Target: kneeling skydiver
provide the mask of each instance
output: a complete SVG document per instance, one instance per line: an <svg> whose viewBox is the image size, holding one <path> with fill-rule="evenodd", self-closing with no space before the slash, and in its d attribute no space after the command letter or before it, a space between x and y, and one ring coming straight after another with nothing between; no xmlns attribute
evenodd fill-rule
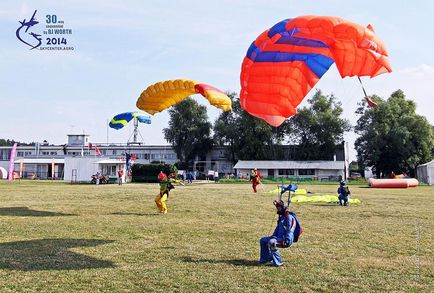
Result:
<svg viewBox="0 0 434 293"><path fill-rule="evenodd" d="M298 241L298 239L302 232L301 226L295 213L289 211L283 200L280 199L273 202L276 208L277 213L279 217L277 221L277 226L271 236L264 237L260 239L260 263L265 264L271 262L273 266L281 266L283 262L280 252L278 248L285 248L290 247L293 243ZM288 197L288 202L290 202L290 194ZM283 191L281 195L285 192Z"/></svg>

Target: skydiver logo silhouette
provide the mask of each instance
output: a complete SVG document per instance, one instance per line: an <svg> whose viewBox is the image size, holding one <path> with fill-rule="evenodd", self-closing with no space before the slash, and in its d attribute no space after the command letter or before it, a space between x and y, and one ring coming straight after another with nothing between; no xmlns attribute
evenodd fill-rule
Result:
<svg viewBox="0 0 434 293"><path fill-rule="evenodd" d="M42 42L42 40L41 35L37 34L33 32L28 33L28 30L34 26L39 23L36 19L35 17L37 10L35 10L30 20L28 21L27 22L25 18L23 21L18 21L21 25L16 31L16 37L22 42L31 47L30 51L31 50L34 49L40 46ZM34 42L29 42L23 39L23 38L26 34L32 36L30 37L34 38L29 40L36 40L38 43L34 45L30 44L36 42L32 41ZM21 29L25 28L25 30L24 31Z"/></svg>

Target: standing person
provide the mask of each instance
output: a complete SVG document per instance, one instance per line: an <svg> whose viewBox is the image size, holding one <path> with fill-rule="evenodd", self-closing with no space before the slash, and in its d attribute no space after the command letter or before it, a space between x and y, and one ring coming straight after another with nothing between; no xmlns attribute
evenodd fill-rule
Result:
<svg viewBox="0 0 434 293"><path fill-rule="evenodd" d="M214 175L213 178L215 183L217 183L219 180L219 175L218 171L214 171Z"/></svg>
<svg viewBox="0 0 434 293"><path fill-rule="evenodd" d="M190 184L192 184L193 176L193 174L190 170L187 174L187 182Z"/></svg>
<svg viewBox="0 0 434 293"><path fill-rule="evenodd" d="M155 202L161 214L166 214L168 211L166 204L167 198L168 200L170 190L174 188L173 183L172 185L174 175L173 173L168 176L165 173L161 172L158 176L159 180L160 180L159 185L160 183L160 190L159 194L155 197Z"/></svg>
<svg viewBox="0 0 434 293"><path fill-rule="evenodd" d="M118 171L118 185L122 185L123 170L121 169L119 170Z"/></svg>
<svg viewBox="0 0 434 293"><path fill-rule="evenodd" d="M100 181L100 177L101 173L98 171L97 170L96 177L96 185L99 185Z"/></svg>
<svg viewBox="0 0 434 293"><path fill-rule="evenodd" d="M260 258L259 262L262 264L272 263L272 265L277 267L282 265L283 261L280 252L278 248L285 248L290 247L293 243L298 241L298 239L302 232L302 230L297 217L294 212L289 212L287 208L282 200L275 200L273 203L279 216L277 221L277 225L272 235L260 239Z"/></svg>
<svg viewBox="0 0 434 293"><path fill-rule="evenodd" d="M257 171L257 168L255 168L251 170L250 176L250 180L252 183L252 187L254 192L256 193L257 191L257 186L260 182L260 178Z"/></svg>
<svg viewBox="0 0 434 293"><path fill-rule="evenodd" d="M348 200L348 196L351 194L349 189L345 181L341 181L340 184L340 186L337 191L338 195L339 203L339 205L343 206L347 206L349 205Z"/></svg>

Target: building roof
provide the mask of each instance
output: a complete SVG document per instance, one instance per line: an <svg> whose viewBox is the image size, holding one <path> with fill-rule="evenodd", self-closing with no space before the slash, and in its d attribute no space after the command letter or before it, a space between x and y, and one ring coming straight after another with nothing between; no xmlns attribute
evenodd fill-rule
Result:
<svg viewBox="0 0 434 293"><path fill-rule="evenodd" d="M418 167L429 166L433 164L434 164L434 160L431 161L417 166Z"/></svg>
<svg viewBox="0 0 434 293"><path fill-rule="evenodd" d="M125 159L121 160L123 159L102 159L104 160L97 161L94 163L101 164L125 164Z"/></svg>
<svg viewBox="0 0 434 293"><path fill-rule="evenodd" d="M64 159L43 158L22 158L24 159L19 159L14 161L15 164L19 164L21 161L25 164L50 164L54 161L55 164L64 164Z"/></svg>
<svg viewBox="0 0 434 293"><path fill-rule="evenodd" d="M234 167L234 169L251 169L255 168L262 169L315 169L338 170L344 170L344 161L245 161L239 160Z"/></svg>

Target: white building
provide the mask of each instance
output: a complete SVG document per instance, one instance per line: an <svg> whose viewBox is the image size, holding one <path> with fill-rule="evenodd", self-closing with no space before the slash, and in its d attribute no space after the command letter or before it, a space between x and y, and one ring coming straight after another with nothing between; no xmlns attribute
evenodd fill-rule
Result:
<svg viewBox="0 0 434 293"><path fill-rule="evenodd" d="M430 161L430 162L417 166L416 173L416 178L421 182L425 183L429 185L434 185L434 160Z"/></svg>
<svg viewBox="0 0 434 293"><path fill-rule="evenodd" d="M155 161L162 161L169 164L173 164L178 161L175 151L170 145L149 145L109 143L94 143L90 146L90 136L86 134L69 134L68 143L63 145L50 145L46 143L29 146L18 146L14 164L14 170L18 178L49 179L58 179L70 182L90 182L91 176L99 171L103 175L116 178L118 170L124 170L123 182L127 181L126 162L126 153L131 154L136 158L134 162L141 164L149 164ZM217 147L206 155L194 161L193 170L199 173L206 173L210 170L218 171L222 175L233 172L233 164L227 161L224 148ZM0 178L6 178L10 160L11 146L2 146L0 150ZM98 146L99 153L95 150Z"/></svg>
<svg viewBox="0 0 434 293"><path fill-rule="evenodd" d="M249 175L251 169L257 168L263 177L287 177L308 178L322 180L337 180L344 177L344 161L244 161L240 160L235 164L234 168L238 177L244 177Z"/></svg>
<svg viewBox="0 0 434 293"><path fill-rule="evenodd" d="M103 175L108 175L114 181L117 177L118 170L123 170L123 182L128 181L126 169L126 153L133 155L135 159L134 163L143 164L149 164L155 161L162 161L169 164L175 164L178 160L175 152L171 145L143 145L137 144L95 143L90 144L90 136L86 134L68 134L68 144L60 145L50 145L46 142L30 146L18 146L13 168L18 178L51 179L57 179L69 182L90 182L91 176L99 172ZM320 180L336 180L343 177L344 169L344 157L343 147L339 145L334 154L329 154L335 161L299 161L291 160L297 153L298 146L287 145L281 146L283 153L282 161L239 161L234 167L232 162L227 158L227 147L215 147L204 156L196 157L190 170L194 172L199 179L204 178L211 171L217 172L222 177L233 173L247 175L252 168L258 168L264 177L289 177L312 178ZM8 169L12 146L0 147L0 179Z"/></svg>

